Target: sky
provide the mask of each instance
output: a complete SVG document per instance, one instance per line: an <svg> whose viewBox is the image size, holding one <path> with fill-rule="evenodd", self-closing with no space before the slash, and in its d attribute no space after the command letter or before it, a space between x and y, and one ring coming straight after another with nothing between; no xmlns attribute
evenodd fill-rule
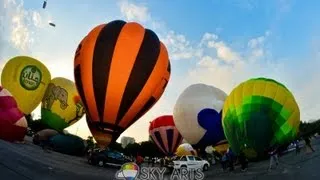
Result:
<svg viewBox="0 0 320 180"><path fill-rule="evenodd" d="M121 135L134 137L138 142L148 140L148 130L149 122L159 116L172 113L176 100L187 86L197 83L203 83L215 86L228 93L241 82L253 77L265 77L272 78L286 85L293 93L300 108L302 121L311 121L320 118L320 82L318 78L320 74L320 22L318 18L320 14L320 1L312 0L306 2L295 0L205 0L201 1L183 0L139 1L117 0L48 0L47 9L42 9L42 0L0 0L0 72L7 60L18 55L26 55L34 57L40 60L50 69L52 77L63 77L73 80L73 64L74 54L78 44L89 31L96 26L118 19L138 22L157 33L160 39L167 47L172 66L172 73L166 91L154 107ZM84 118L66 130L86 138L90 133ZM48 21L56 23L56 28L48 25ZM39 106L35 111L36 117L40 116Z"/></svg>

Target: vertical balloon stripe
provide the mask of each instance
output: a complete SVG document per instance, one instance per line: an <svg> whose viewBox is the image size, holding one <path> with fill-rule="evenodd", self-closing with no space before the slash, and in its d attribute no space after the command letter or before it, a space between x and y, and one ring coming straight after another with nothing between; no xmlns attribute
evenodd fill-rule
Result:
<svg viewBox="0 0 320 180"><path fill-rule="evenodd" d="M157 132L154 132L155 139L154 140L158 142L160 144L159 148L160 146L162 150L163 148L163 152L166 153L166 149L163 140L162 142L162 137L159 131L155 131Z"/></svg>
<svg viewBox="0 0 320 180"><path fill-rule="evenodd" d="M174 152L181 143L182 139L182 138L176 127L174 127L173 131L174 129L174 135L173 139L174 139L171 151Z"/></svg>
<svg viewBox="0 0 320 180"><path fill-rule="evenodd" d="M124 128L127 127L131 126L134 123L141 117L156 103L156 99L154 97L150 97L150 98L147 102L141 109L134 117L131 121L121 122L120 126Z"/></svg>
<svg viewBox="0 0 320 180"><path fill-rule="evenodd" d="M168 152L172 152L173 143L174 137L174 129L167 129L166 132L167 137L166 138L168 142Z"/></svg>
<svg viewBox="0 0 320 180"><path fill-rule="evenodd" d="M149 131L149 135L150 134L153 141L162 152L165 153L165 150L162 148L160 142L159 144L159 140L158 142L155 135L155 132L153 131Z"/></svg>
<svg viewBox="0 0 320 180"><path fill-rule="evenodd" d="M169 151L168 144L167 136L166 129L167 128L162 127L163 128L158 128L160 129L159 132L161 136L162 141L164 145L167 155Z"/></svg>
<svg viewBox="0 0 320 180"><path fill-rule="evenodd" d="M83 86L83 84L81 76L81 66L79 65L77 66L76 66L74 71L75 83L82 102L86 111L86 115L87 113L90 117L90 109L88 108L87 99L85 97Z"/></svg>
<svg viewBox="0 0 320 180"><path fill-rule="evenodd" d="M146 29L144 39L139 52L136 59L135 63L130 75L129 80L126 86L125 92L124 92L120 107L117 118L116 124L119 124L120 120L121 120L132 105L138 96L145 85L157 62L160 51L160 42L157 36L153 31Z"/></svg>
<svg viewBox="0 0 320 180"><path fill-rule="evenodd" d="M167 70L170 74L171 72L171 67L170 60L168 63Z"/></svg>
<svg viewBox="0 0 320 180"><path fill-rule="evenodd" d="M161 47L157 62L145 85L139 95L126 113L122 120L120 121L119 126L124 127L127 122L133 119L133 118L140 110L143 105L147 102L148 98L150 98L150 94L154 99L159 99L163 93L164 92L164 88L170 76L166 69L169 62L168 59L168 53L164 45L161 42ZM151 104L153 105L149 107L151 107L155 104Z"/></svg>
<svg viewBox="0 0 320 180"><path fill-rule="evenodd" d="M98 37L101 31L105 26L105 24L103 24L96 27L88 34L83 41L80 52L76 59L80 58L81 70L81 78L83 86L84 97L81 98L86 98L88 107L90 107L90 117L92 121L98 121L100 120L99 115L96 104L96 100L93 85L92 85L94 80L92 71L94 51L95 45Z"/></svg>
<svg viewBox="0 0 320 180"><path fill-rule="evenodd" d="M104 27L101 30L97 39L94 49L93 61L92 70L93 85L95 97L100 97L96 99L96 104L99 115L100 121L103 121L103 118L105 106L105 101L106 91L108 83L110 68L113 54L116 43L121 30L126 23L127 22L121 21L114 21L109 23Z"/></svg>
<svg viewBox="0 0 320 180"><path fill-rule="evenodd" d="M142 43L144 38L145 30L142 26L136 23L126 23L123 27L117 39L116 47L115 46L111 63L111 66L106 96L105 106L108 110L104 112L104 119L108 119L108 122L115 123L119 109L122 97L124 92L137 56Z"/></svg>

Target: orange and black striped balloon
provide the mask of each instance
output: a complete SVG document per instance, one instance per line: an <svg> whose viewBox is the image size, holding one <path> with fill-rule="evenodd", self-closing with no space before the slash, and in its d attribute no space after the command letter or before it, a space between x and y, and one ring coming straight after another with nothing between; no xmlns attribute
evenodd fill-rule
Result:
<svg viewBox="0 0 320 180"><path fill-rule="evenodd" d="M109 23L100 25L94 28L82 41L79 45L75 55L74 74L77 88L85 107L88 116L87 121L93 135L98 142L103 145L107 145L118 138L123 131L131 125L143 115L156 103L163 93L170 78L170 64L167 50L165 46L154 32L145 28L137 23L118 20Z"/></svg>

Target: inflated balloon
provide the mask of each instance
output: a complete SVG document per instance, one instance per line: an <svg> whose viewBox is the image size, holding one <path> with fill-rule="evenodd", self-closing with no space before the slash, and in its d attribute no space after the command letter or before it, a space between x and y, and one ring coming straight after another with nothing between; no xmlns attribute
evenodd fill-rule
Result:
<svg viewBox="0 0 320 180"><path fill-rule="evenodd" d="M161 116L157 118L150 123L149 129L149 133L153 141L164 154L167 155L172 156L175 151L182 141L182 137L178 130L175 126L172 115L164 115L166 116Z"/></svg>
<svg viewBox="0 0 320 180"><path fill-rule="evenodd" d="M48 85L51 79L50 73L44 64L37 60L33 58L25 56L18 56L9 60L4 67L2 72L1 79L2 86L8 90L13 95L16 100L18 104L19 109L25 114L30 114L40 103L42 99Z"/></svg>
<svg viewBox="0 0 320 180"><path fill-rule="evenodd" d="M299 108L292 93L282 84L274 80L265 78L258 78L254 79L251 79L240 84L233 90L226 100L223 111L223 125L225 134L231 148L236 154L239 154L241 150L245 153L247 157L253 160L263 156L266 150L270 147L276 145L276 146L288 143L295 139L299 130L300 118L300 113Z"/></svg>
<svg viewBox="0 0 320 180"><path fill-rule="evenodd" d="M42 101L41 112L41 117L42 121L50 127L56 130L61 131L69 126L73 124L83 117L84 113L84 108L81 101L79 96L74 82L65 78L58 77L53 79L52 80L47 89Z"/></svg>
<svg viewBox="0 0 320 180"><path fill-rule="evenodd" d="M152 107L162 95L170 78L170 64L166 48L153 31L146 29L139 24L132 22L128 23L119 20L100 25L94 28L82 41L79 45L76 52L74 64L74 73L76 85L82 101L89 116L88 125L92 131L97 132L92 135L101 134L100 138L94 137L101 146L108 145L111 141L115 141L121 133L136 121Z"/></svg>
<svg viewBox="0 0 320 180"><path fill-rule="evenodd" d="M173 115L175 124L177 128L187 142L195 146L200 147L205 147L209 145L214 145L225 139L223 131L221 122L222 108L227 95L221 90L212 86L207 85L203 84L194 84L185 89L178 99L174 107Z"/></svg>
<svg viewBox="0 0 320 180"><path fill-rule="evenodd" d="M17 104L14 98L8 90L4 89L0 86L0 139L1 139L12 142L17 141L23 141L25 134L26 134L28 125L26 120L24 114L18 109Z"/></svg>
<svg viewBox="0 0 320 180"><path fill-rule="evenodd" d="M195 150L194 149L190 144L186 143L182 144L177 148L177 149L175 153L175 155L180 156L192 155L197 156L197 151Z"/></svg>

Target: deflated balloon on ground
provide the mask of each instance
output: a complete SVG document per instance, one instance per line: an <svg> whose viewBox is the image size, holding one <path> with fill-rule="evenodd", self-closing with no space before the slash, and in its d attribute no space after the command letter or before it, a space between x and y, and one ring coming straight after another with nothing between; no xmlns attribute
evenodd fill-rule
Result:
<svg viewBox="0 0 320 180"><path fill-rule="evenodd" d="M120 20L116 20L106 24L102 24L96 27L82 40L77 49L74 61L74 73L76 85L82 101L86 109L88 125L95 139L101 146L105 146L112 142L116 141L120 134L135 122L142 116L156 103L163 93L170 78L170 64L167 49L154 32L134 22L125 22Z"/></svg>
<svg viewBox="0 0 320 180"><path fill-rule="evenodd" d="M258 159L264 156L268 149L273 146L277 146L289 143L295 139L299 130L300 118L300 113L298 105L292 93L282 84L274 80L265 78L255 78L242 83L235 88L228 97L224 105L223 114L223 126L226 137L232 150L238 155L242 150L249 159Z"/></svg>

